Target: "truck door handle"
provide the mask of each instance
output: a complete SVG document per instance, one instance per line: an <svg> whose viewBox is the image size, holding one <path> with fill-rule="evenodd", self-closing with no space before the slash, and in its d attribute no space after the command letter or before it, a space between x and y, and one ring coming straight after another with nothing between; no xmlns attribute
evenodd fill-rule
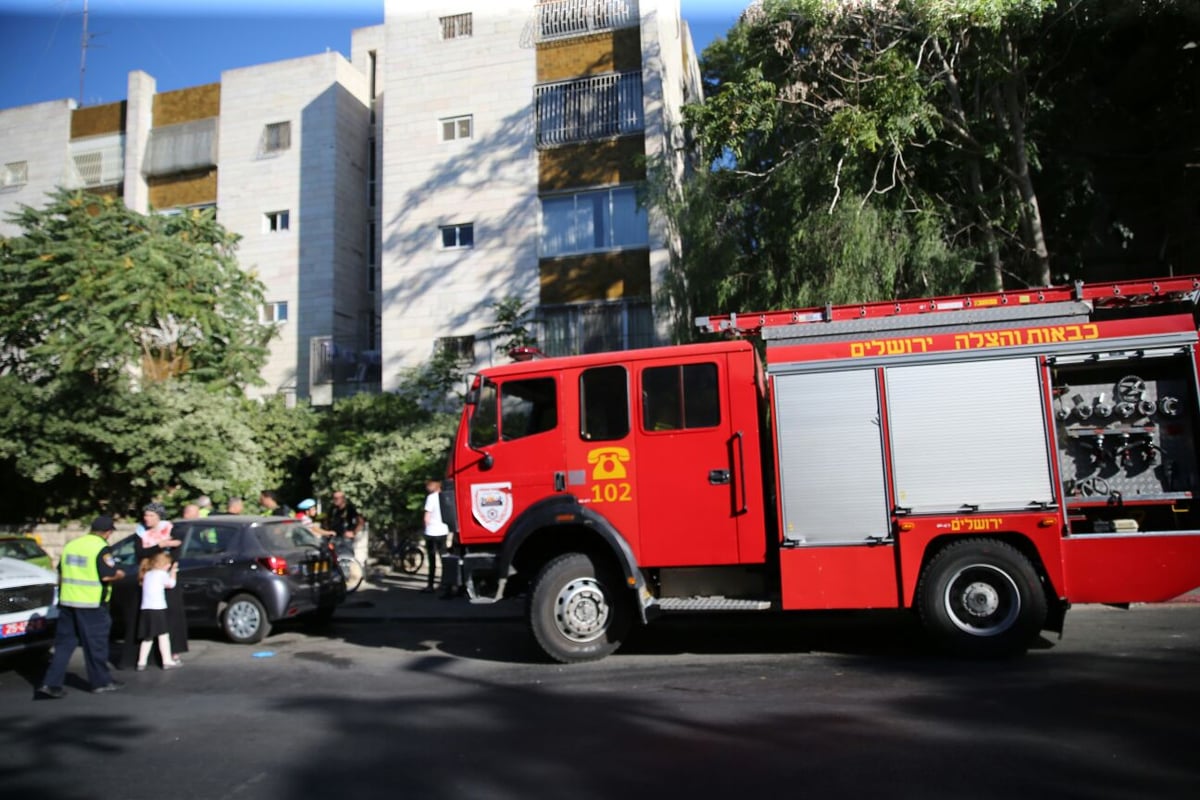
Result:
<svg viewBox="0 0 1200 800"><path fill-rule="evenodd" d="M557 492L563 492L566 488L566 477L564 472L559 471L554 473L554 490Z"/></svg>
<svg viewBox="0 0 1200 800"><path fill-rule="evenodd" d="M727 469L713 469L715 470L710 470L708 479L710 484L714 485L729 484L731 477L731 472Z"/></svg>

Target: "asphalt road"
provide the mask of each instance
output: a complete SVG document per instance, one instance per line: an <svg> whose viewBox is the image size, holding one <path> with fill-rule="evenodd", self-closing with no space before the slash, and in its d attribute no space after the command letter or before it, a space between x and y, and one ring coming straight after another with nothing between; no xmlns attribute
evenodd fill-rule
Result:
<svg viewBox="0 0 1200 800"><path fill-rule="evenodd" d="M1200 798L1200 603L1133 608L1077 607L1068 615L1066 637L1017 660L967 663L929 654L905 616L894 614L689 618L660 622L605 661L567 667L543 663L519 621L504 617L479 621L346 619L320 629L284 628L257 647L230 646L215 636L194 639L184 670L118 674L129 684L124 692L94 696L69 683L67 699L33 700L34 669L0 666L0 798L77 798L493 798L838 798L917 797Z"/></svg>

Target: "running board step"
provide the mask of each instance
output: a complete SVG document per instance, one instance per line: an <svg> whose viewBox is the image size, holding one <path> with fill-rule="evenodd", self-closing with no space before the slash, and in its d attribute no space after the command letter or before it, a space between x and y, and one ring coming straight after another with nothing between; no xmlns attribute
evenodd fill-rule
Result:
<svg viewBox="0 0 1200 800"><path fill-rule="evenodd" d="M764 600L727 598L723 596L705 596L684 598L674 597L657 599L656 605L663 611L669 612L684 611L763 611L772 609L772 602Z"/></svg>

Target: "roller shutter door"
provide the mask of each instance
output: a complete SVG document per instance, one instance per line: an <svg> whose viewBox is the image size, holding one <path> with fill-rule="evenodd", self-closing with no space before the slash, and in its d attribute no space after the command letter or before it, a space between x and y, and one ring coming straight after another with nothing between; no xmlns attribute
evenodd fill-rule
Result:
<svg viewBox="0 0 1200 800"><path fill-rule="evenodd" d="M870 369L844 372L779 375L775 380L775 399L784 536L794 542L806 544L857 543L888 536L889 525L880 427L876 373Z"/></svg>
<svg viewBox="0 0 1200 800"><path fill-rule="evenodd" d="M982 511L1026 509L1053 502L1049 454L1037 358L1027 358L893 367L884 371L898 506L916 513L956 513L976 507Z"/></svg>

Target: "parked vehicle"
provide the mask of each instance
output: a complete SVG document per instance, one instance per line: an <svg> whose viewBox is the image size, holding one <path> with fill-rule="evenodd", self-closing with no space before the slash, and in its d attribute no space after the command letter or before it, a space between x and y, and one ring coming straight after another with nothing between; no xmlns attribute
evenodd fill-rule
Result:
<svg viewBox="0 0 1200 800"><path fill-rule="evenodd" d="M0 535L0 557L11 557L31 563L48 570L54 570L54 565L50 556L33 537L22 535Z"/></svg>
<svg viewBox="0 0 1200 800"><path fill-rule="evenodd" d="M1024 652L1043 630L1061 631L1070 604L1163 601L1200 586L1200 493L1196 302L1200 276L701 318L702 330L739 337L762 336L765 356L745 339L528 361L485 369L474 380L453 446L441 497L443 514L462 552L461 577L474 602L524 593L532 634L549 657L565 663L600 658L617 649L630 626L671 610L913 609L935 642L954 652L988 657Z"/></svg>
<svg viewBox="0 0 1200 800"><path fill-rule="evenodd" d="M47 650L53 643L55 626L58 616L57 600L58 578L57 573L23 560L9 557L0 557L0 656L32 651Z"/></svg>
<svg viewBox="0 0 1200 800"><path fill-rule="evenodd" d="M230 640L236 643L256 643L268 636L274 622L295 617L329 618L346 596L346 586L329 546L302 524L288 517L219 516L173 523L173 536L182 542L176 553L188 627L219 626ZM113 586L114 621L125 617L119 610L140 602L140 590L137 582L136 537L130 536L112 547L117 563L128 575Z"/></svg>

